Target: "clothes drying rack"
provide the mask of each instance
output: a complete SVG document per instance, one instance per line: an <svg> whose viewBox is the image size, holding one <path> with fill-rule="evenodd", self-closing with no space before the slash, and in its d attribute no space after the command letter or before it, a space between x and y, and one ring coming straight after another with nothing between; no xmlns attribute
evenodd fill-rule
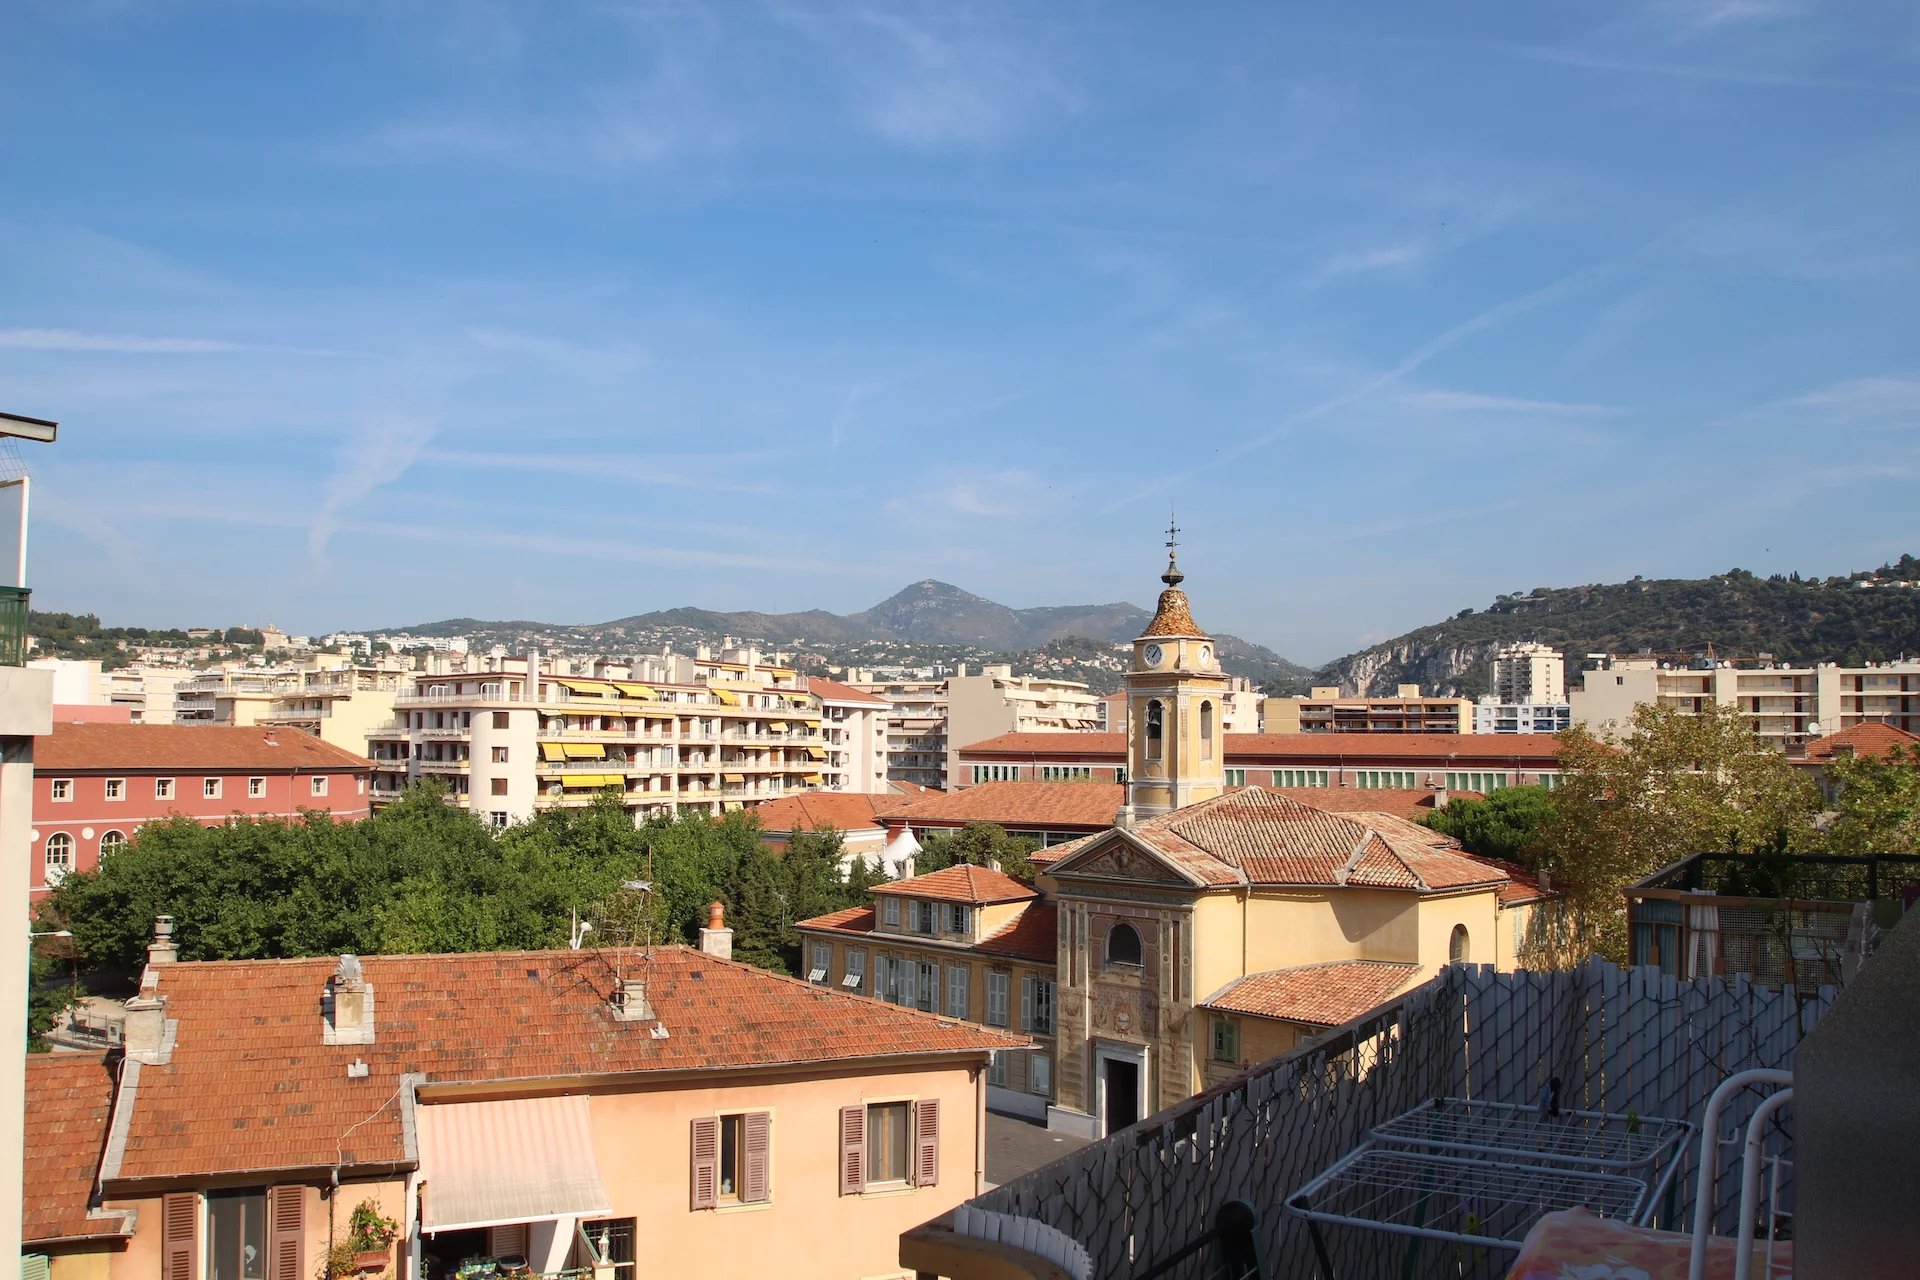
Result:
<svg viewBox="0 0 1920 1280"><path fill-rule="evenodd" d="M1518 1251L1530 1227L1546 1212L1583 1207L1604 1216L1642 1226L1655 1214L1696 1127L1686 1121L1630 1114L1559 1109L1555 1089L1537 1107L1441 1097L1373 1128L1368 1139L1290 1196L1289 1210L1307 1220L1322 1274L1331 1280L1334 1272L1319 1225L1336 1224L1467 1246Z"/></svg>

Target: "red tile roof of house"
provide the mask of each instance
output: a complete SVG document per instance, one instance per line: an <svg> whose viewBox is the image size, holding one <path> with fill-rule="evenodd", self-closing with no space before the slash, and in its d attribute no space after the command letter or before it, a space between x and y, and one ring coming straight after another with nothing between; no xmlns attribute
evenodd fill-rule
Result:
<svg viewBox="0 0 1920 1280"><path fill-rule="evenodd" d="M1040 896L1031 887L1001 872L972 864L957 864L938 871L875 886L871 892L979 905L1024 900Z"/></svg>
<svg viewBox="0 0 1920 1280"><path fill-rule="evenodd" d="M34 765L37 775L105 770L126 771L162 770L216 772L279 771L370 771L371 762L302 731L289 728L56 722L51 733L35 742Z"/></svg>
<svg viewBox="0 0 1920 1280"><path fill-rule="evenodd" d="M1051 964L1057 961L1057 908L1053 902L1036 901L1029 904L1016 919L977 944L975 950Z"/></svg>
<svg viewBox="0 0 1920 1280"><path fill-rule="evenodd" d="M899 803L880 815L890 821L904 821L912 825L959 826L978 820L1008 827L1086 828L1092 831L1111 826L1127 795L1124 785L1107 782L1049 782L1007 781L983 783L966 789Z"/></svg>
<svg viewBox="0 0 1920 1280"><path fill-rule="evenodd" d="M1806 745L1804 760L1810 763L1821 763L1832 760L1836 755L1848 753L1861 758L1877 760L1884 759L1895 750L1920 745L1920 737L1885 723L1870 722L1853 726L1840 732L1811 741Z"/></svg>
<svg viewBox="0 0 1920 1280"><path fill-rule="evenodd" d="M871 704L882 706L890 705L887 700L840 682L820 677L806 677L804 682L808 690L825 701Z"/></svg>
<svg viewBox="0 0 1920 1280"><path fill-rule="evenodd" d="M1420 758L1556 763L1559 755L1559 740L1547 734L1318 733L1286 734L1225 734L1223 747L1226 763L1273 758L1344 758L1352 762L1375 758L1411 759ZM961 754L1030 756L1047 760L1086 757L1123 763L1126 752L1125 734L1114 732L1013 732L960 747Z"/></svg>
<svg viewBox="0 0 1920 1280"><path fill-rule="evenodd" d="M875 907L871 903L857 906L796 922L795 928L829 930L842 933L867 934L873 932L876 921Z"/></svg>
<svg viewBox="0 0 1920 1280"><path fill-rule="evenodd" d="M363 957L364 974L375 990L375 1043L325 1045L320 998L337 959L179 963L152 967L178 1033L168 1064L141 1066L118 1177L129 1180L405 1162L401 1105L393 1103L405 1073L422 1073L427 1082L547 1080L557 1089L571 1076L767 1068L900 1056L973 1055L1031 1044L1027 1039L830 990L677 946L654 948L648 965L629 951L598 950ZM656 1040L648 1022L616 1022L608 998L620 980L617 957L628 975L646 973L648 998L670 1035ZM365 1078L350 1078L345 1068L357 1058L369 1064Z"/></svg>
<svg viewBox="0 0 1920 1280"><path fill-rule="evenodd" d="M1497 899L1502 906L1510 906L1562 897L1558 892L1542 888L1537 876L1518 864L1505 860L1463 851L1460 855L1499 871L1507 876L1507 882L1500 887Z"/></svg>
<svg viewBox="0 0 1920 1280"><path fill-rule="evenodd" d="M26 1245L57 1240L129 1234L130 1226L124 1214L112 1211L90 1218L88 1207L97 1168L107 1137L113 1093L113 1070L95 1054L31 1054L26 1059L25 1149L22 1239Z"/></svg>
<svg viewBox="0 0 1920 1280"><path fill-rule="evenodd" d="M890 779L887 784L890 791L904 796L917 798L945 794L944 789L904 780Z"/></svg>
<svg viewBox="0 0 1920 1280"><path fill-rule="evenodd" d="M1306 799L1282 795L1254 785L1140 822L1122 835L1150 849L1202 885L1232 885L1381 888L1433 892L1505 884L1505 873L1460 854L1454 841L1435 831L1386 813L1331 813ZM1047 863L1056 875L1074 857L1108 841L1111 833L1101 833L1049 849Z"/></svg>
<svg viewBox="0 0 1920 1280"><path fill-rule="evenodd" d="M1317 1026L1337 1026L1362 1016L1394 996L1421 971L1419 965L1359 960L1322 963L1264 972L1236 979L1201 1003L1206 1008Z"/></svg>
<svg viewBox="0 0 1920 1280"><path fill-rule="evenodd" d="M896 805L900 797L885 794L810 792L771 800L756 807L754 811L764 832L787 833L812 830L825 826L841 832L879 829L882 825L877 816L879 811Z"/></svg>

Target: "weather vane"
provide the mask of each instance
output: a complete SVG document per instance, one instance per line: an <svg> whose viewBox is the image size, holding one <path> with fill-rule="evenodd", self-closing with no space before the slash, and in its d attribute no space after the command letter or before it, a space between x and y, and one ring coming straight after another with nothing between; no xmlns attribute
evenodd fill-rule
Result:
<svg viewBox="0 0 1920 1280"><path fill-rule="evenodd" d="M1170 508L1170 520L1166 545L1171 554L1177 547L1177 535L1181 531L1175 522L1174 513Z"/></svg>

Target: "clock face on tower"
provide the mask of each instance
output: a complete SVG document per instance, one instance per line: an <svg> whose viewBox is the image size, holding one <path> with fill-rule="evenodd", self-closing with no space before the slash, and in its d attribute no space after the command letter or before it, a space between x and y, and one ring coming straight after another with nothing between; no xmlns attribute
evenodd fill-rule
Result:
<svg viewBox="0 0 1920 1280"><path fill-rule="evenodd" d="M1212 651L1210 646L1202 645L1199 651L1199 660L1203 663L1211 660L1212 656Z"/></svg>
<svg viewBox="0 0 1920 1280"><path fill-rule="evenodd" d="M1146 665L1152 667L1158 666L1162 662L1163 654L1162 647L1158 644L1150 644L1143 649L1142 657Z"/></svg>

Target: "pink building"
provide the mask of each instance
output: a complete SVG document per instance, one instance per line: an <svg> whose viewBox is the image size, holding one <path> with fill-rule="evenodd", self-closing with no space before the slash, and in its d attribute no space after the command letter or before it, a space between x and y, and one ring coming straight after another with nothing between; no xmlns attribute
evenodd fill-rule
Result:
<svg viewBox="0 0 1920 1280"><path fill-rule="evenodd" d="M265 727L192 726L56 721L52 733L36 742L30 889L40 896L72 870L88 870L131 839L140 826L153 819L181 815L215 826L233 817L294 817L307 810L321 810L346 820L367 817L370 761L298 731Z"/></svg>

